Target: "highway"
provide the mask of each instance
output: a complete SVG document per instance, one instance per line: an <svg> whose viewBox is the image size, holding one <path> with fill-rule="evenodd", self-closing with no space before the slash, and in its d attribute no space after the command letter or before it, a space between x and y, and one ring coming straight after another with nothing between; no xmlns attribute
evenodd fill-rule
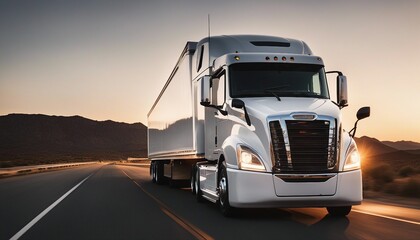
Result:
<svg viewBox="0 0 420 240"><path fill-rule="evenodd" d="M0 239L266 239L399 239L420 239L420 210L416 209L401 208L370 202L366 203L352 211L347 218L334 218L329 216L325 209L312 208L294 209L253 209L243 210L235 218L226 218L222 216L216 205L209 203L197 203L188 189L176 189L165 185L161 186L151 183L148 168L100 163L61 170L0 179Z"/></svg>

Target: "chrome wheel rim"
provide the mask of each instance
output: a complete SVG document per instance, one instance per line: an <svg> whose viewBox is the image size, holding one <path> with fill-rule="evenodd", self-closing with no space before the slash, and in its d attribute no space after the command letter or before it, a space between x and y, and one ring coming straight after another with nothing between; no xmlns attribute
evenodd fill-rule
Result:
<svg viewBox="0 0 420 240"><path fill-rule="evenodd" d="M219 183L219 200L221 205L224 206L225 204L226 199L227 195L227 190L226 177L223 176L220 180Z"/></svg>

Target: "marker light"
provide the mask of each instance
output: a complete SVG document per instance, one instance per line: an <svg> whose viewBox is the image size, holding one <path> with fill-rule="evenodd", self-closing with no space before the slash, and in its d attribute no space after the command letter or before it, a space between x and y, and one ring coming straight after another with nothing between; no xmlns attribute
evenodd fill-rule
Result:
<svg viewBox="0 0 420 240"><path fill-rule="evenodd" d="M286 61L287 59L284 55L282 58L283 61Z"/></svg>
<svg viewBox="0 0 420 240"><path fill-rule="evenodd" d="M276 57L275 55L274 60L277 61L278 59L277 55Z"/></svg>
<svg viewBox="0 0 420 240"><path fill-rule="evenodd" d="M290 57L290 61L294 61L295 60L294 57Z"/></svg>
<svg viewBox="0 0 420 240"><path fill-rule="evenodd" d="M238 60L239 62L240 58L239 56L235 56L234 58L237 62Z"/></svg>
<svg viewBox="0 0 420 240"><path fill-rule="evenodd" d="M267 61L271 59L267 56L265 59L266 59Z"/></svg>

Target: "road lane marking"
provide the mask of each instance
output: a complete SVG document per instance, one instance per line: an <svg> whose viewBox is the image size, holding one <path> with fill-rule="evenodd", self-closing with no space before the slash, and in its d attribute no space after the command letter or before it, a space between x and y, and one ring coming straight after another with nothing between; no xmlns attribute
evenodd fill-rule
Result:
<svg viewBox="0 0 420 240"><path fill-rule="evenodd" d="M174 213L173 211L162 202L150 193L147 191L138 183L128 175L125 171L121 169L122 172L136 185L146 194L156 202L159 206L162 212L164 213L182 227L198 239L203 240L212 240L215 239L200 229Z"/></svg>
<svg viewBox="0 0 420 240"><path fill-rule="evenodd" d="M360 210L353 209L352 212L356 212L369 215L385 218L397 221L413 224L418 225L420 225L420 222L412 221L404 219L392 217L384 215L373 213L368 212Z"/></svg>
<svg viewBox="0 0 420 240"><path fill-rule="evenodd" d="M24 234L34 225L40 220L50 211L56 206L70 194L76 189L90 177L94 174L92 173L84 179L67 192L53 203L43 211L25 226L11 238L9 239L12 240L16 240L18 239Z"/></svg>

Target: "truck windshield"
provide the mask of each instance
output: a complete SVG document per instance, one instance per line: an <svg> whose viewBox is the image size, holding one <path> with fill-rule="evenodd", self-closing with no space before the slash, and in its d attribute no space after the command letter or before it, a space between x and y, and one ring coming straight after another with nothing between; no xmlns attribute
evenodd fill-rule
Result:
<svg viewBox="0 0 420 240"><path fill-rule="evenodd" d="M270 96L281 97L300 97L323 98L329 98L328 90L323 66L319 65L305 64L271 63L238 63L230 66L229 69L230 94L232 98L251 97L266 97Z"/></svg>

